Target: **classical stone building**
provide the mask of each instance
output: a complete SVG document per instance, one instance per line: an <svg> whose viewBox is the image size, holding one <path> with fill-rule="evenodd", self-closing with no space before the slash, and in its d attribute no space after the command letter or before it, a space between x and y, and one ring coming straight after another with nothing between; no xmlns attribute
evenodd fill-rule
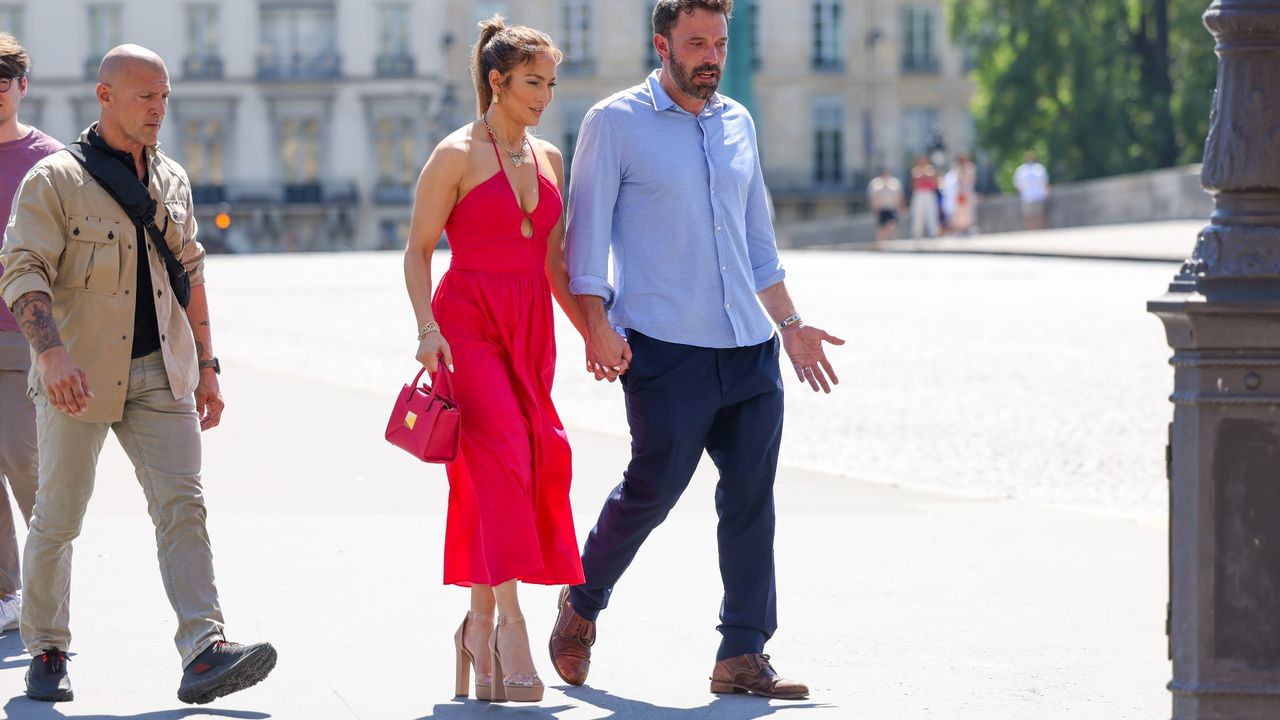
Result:
<svg viewBox="0 0 1280 720"><path fill-rule="evenodd" d="M902 175L913 157L941 141L949 152L970 147L973 135L968 106L973 87L967 76L963 51L949 41L940 0L737 0L735 14L744 14L752 29L755 103L752 109L760 132L766 177L781 220L841 214L862 201L865 184L882 164ZM472 100L467 69L477 21L496 12L515 22L547 30L567 54L560 69L556 100L538 132L570 153L582 115L597 100L636 82L659 64L650 39L651 0L446 0L448 31L445 83L454 86L462 121L471 115Z"/></svg>
<svg viewBox="0 0 1280 720"><path fill-rule="evenodd" d="M122 42L137 42L159 51L169 65L174 91L161 143L188 168L208 244L233 250L362 249L402 247L417 173L439 137L475 116L468 60L479 20L495 13L549 31L566 52L555 104L537 131L570 154L581 117L594 101L638 81L657 64L649 30L650 0L0 0L0 28L16 33L32 54L34 69L22 117L64 141L72 139L97 116L93 77L104 51ZM767 177L781 220L842 214L861 201L866 178L882 163L902 172L911 156L935 143L935 132L950 150L968 146L972 134L966 109L972 86L964 77L963 56L947 40L939 0L739 0L738 9L754 28L755 107ZM222 211L232 220L228 231L218 232L212 219Z"/></svg>
<svg viewBox="0 0 1280 720"><path fill-rule="evenodd" d="M21 117L65 141L72 139L98 115L93 80L103 53L122 41L147 45L166 59L174 89L161 139L164 149L183 163L190 174L205 241L234 250L291 250L403 247L414 181L440 131L443 4L437 0L370 2L359 0L234 0L179 2L156 0L0 0L0 28L16 32L32 56L31 88ZM226 210L232 224L225 234L215 229L214 214Z"/></svg>

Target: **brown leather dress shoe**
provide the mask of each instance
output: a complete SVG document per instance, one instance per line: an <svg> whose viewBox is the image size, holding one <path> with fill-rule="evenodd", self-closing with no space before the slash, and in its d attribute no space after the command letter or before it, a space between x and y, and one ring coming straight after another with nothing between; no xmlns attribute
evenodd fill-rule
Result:
<svg viewBox="0 0 1280 720"><path fill-rule="evenodd" d="M567 683L574 686L582 686L587 678L590 662L591 648L596 638L595 622L586 620L576 613L568 599L570 589L567 585L561 591L558 602L559 613L550 638L549 648L553 666L560 677Z"/></svg>
<svg viewBox="0 0 1280 720"><path fill-rule="evenodd" d="M715 665L711 678L710 690L714 693L731 693L748 692L759 696L776 699L804 699L808 697L809 691L806 685L797 681L787 680L779 677L769 662L770 656L766 654L751 653L718 661Z"/></svg>

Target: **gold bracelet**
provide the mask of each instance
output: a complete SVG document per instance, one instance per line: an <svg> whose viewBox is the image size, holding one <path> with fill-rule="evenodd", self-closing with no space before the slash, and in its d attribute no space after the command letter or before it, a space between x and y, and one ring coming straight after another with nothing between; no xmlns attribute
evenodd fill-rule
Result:
<svg viewBox="0 0 1280 720"><path fill-rule="evenodd" d="M421 328L418 333L418 340L421 341L425 338L425 336L431 333L440 333L440 327L436 321L430 321Z"/></svg>

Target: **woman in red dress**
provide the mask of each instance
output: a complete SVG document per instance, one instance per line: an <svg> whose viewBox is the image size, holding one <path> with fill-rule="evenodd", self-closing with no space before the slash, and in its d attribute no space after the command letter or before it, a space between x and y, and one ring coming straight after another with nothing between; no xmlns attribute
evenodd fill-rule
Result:
<svg viewBox="0 0 1280 720"><path fill-rule="evenodd" d="M462 416L460 453L447 470L450 485L443 582L470 587L470 608L454 639L458 658L457 695L468 695L468 674L474 669L477 699L539 701L544 688L536 673L517 596L517 583L579 584L583 578L569 501L571 458L567 437L550 397L555 365L552 295L581 334L585 330L581 313L570 292L563 258L562 155L554 146L527 134L551 102L560 52L545 33L525 27L509 27L497 16L482 23L473 61L479 118L446 137L433 151L418 180L405 262L406 284L420 329L416 358L433 374L441 362L452 370L451 381ZM432 296L431 257L443 230L449 240L451 263Z"/></svg>

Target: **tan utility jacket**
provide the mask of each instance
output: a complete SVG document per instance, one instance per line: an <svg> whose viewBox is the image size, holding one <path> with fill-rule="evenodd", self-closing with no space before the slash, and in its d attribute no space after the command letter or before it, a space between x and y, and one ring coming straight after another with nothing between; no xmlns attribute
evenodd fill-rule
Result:
<svg viewBox="0 0 1280 720"><path fill-rule="evenodd" d="M65 149L41 159L27 175L17 191L0 260L6 270L0 278L0 295L9 308L27 292L38 291L51 295L55 323L72 360L84 370L94 396L78 419L88 422L114 422L121 419L128 386L133 336L137 263L144 256L150 268L164 363L175 400L193 394L199 376L194 338L186 313L172 292L163 259L153 247L140 256L136 227L121 207ZM192 287L203 284L204 249L196 240L197 231L189 180L183 168L154 147L146 148L151 196L158 201L156 225L164 230L169 248L188 271ZM29 379L31 394L44 393L37 363L33 361ZM87 142L87 129L79 139Z"/></svg>

